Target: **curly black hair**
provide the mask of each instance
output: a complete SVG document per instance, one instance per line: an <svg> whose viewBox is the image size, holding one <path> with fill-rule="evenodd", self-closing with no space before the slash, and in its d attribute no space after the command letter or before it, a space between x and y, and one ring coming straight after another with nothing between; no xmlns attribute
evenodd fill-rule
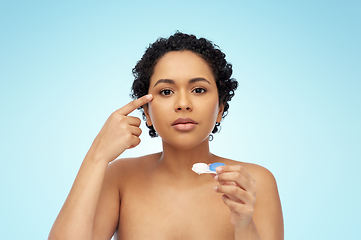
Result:
<svg viewBox="0 0 361 240"><path fill-rule="evenodd" d="M215 78L218 91L219 101L224 107L222 119L227 115L229 107L228 101L230 101L234 95L234 91L238 88L238 82L233 78L231 78L232 72L232 65L226 61L225 57L226 55L220 50L218 46L214 44L210 41L204 38L197 38L196 36L182 33L178 31L176 33L168 38L160 38L148 47L141 59L132 70L133 75L135 78L131 90L131 98L136 99L148 94L150 79L153 73L155 66L159 59L169 52L174 51L182 51L186 50L194 52L201 57L208 63L212 70ZM156 137L157 134L153 126L148 126L150 137ZM221 124L217 122L212 132L213 133L218 132L218 128ZM144 112L142 108L141 108L143 119L146 120ZM213 137L211 134L211 140Z"/></svg>

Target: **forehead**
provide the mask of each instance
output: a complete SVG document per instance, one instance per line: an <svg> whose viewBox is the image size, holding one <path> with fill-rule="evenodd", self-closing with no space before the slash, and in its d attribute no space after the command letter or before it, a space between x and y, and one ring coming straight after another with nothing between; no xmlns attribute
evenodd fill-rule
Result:
<svg viewBox="0 0 361 240"><path fill-rule="evenodd" d="M195 53L188 51L173 51L167 53L162 57L158 61L154 68L153 74L151 77L151 83L160 79L186 80L192 79L193 78L202 77L206 79L211 82L215 82L212 70L206 61Z"/></svg>

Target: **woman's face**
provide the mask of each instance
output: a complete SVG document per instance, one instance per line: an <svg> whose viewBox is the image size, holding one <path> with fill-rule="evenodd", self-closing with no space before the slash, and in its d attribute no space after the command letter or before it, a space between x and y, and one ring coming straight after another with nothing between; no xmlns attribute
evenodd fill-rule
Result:
<svg viewBox="0 0 361 240"><path fill-rule="evenodd" d="M178 148L187 149L194 147L206 140L213 129L216 122L220 122L222 118L223 107L219 105L217 86L211 69L208 65L206 61L191 51L174 51L166 54L160 59L154 68L154 72L150 80L149 92L155 97L153 99L144 110L147 118L147 124L153 126L160 137L166 142Z"/></svg>

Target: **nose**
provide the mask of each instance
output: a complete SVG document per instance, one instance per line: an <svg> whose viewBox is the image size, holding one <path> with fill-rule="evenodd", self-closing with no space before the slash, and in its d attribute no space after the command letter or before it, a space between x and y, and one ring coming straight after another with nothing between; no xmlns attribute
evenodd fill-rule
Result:
<svg viewBox="0 0 361 240"><path fill-rule="evenodd" d="M175 99L175 105L174 109L176 112L180 111L184 111L184 110L188 111L192 111L192 105L191 101L189 97L186 93L182 92L178 92L177 97Z"/></svg>

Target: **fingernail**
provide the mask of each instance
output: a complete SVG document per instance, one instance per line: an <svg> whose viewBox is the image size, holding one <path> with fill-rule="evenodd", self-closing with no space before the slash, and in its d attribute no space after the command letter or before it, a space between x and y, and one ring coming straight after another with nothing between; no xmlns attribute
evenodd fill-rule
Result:
<svg viewBox="0 0 361 240"><path fill-rule="evenodd" d="M217 167L216 170L217 173L221 173L222 171L222 167Z"/></svg>
<svg viewBox="0 0 361 240"><path fill-rule="evenodd" d="M218 186L215 186L214 189L217 193Z"/></svg>
<svg viewBox="0 0 361 240"><path fill-rule="evenodd" d="M214 178L217 182L218 180L218 176L217 174Z"/></svg>

